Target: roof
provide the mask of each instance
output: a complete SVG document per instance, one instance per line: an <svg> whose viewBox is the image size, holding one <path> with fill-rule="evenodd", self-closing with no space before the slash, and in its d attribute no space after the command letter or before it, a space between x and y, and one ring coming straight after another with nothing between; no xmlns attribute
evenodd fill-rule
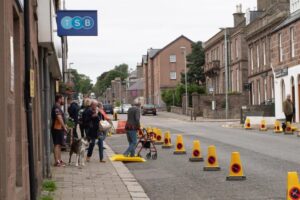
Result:
<svg viewBox="0 0 300 200"><path fill-rule="evenodd" d="M131 72L129 76L129 78L133 78L137 77L137 70L135 70Z"/></svg>
<svg viewBox="0 0 300 200"><path fill-rule="evenodd" d="M300 20L300 10L296 11L296 12L291 14L280 24L273 30L273 32L277 31L294 22Z"/></svg>
<svg viewBox="0 0 300 200"><path fill-rule="evenodd" d="M128 88L129 91L136 90L143 90L144 88L144 79L140 78L142 79L136 79L136 81L133 85Z"/></svg>
<svg viewBox="0 0 300 200"><path fill-rule="evenodd" d="M157 53L161 50L159 49L154 49L150 48L148 51L148 55L150 59L151 59L157 55Z"/></svg>
<svg viewBox="0 0 300 200"><path fill-rule="evenodd" d="M145 63L147 63L147 55L143 55L142 58L142 64Z"/></svg>
<svg viewBox="0 0 300 200"><path fill-rule="evenodd" d="M164 50L173 44L180 39L183 38L189 41L193 44L195 43L195 42L183 35L180 36L171 42L161 49L158 51L160 52L158 52L152 57L149 58L153 58L157 55L162 51Z"/></svg>

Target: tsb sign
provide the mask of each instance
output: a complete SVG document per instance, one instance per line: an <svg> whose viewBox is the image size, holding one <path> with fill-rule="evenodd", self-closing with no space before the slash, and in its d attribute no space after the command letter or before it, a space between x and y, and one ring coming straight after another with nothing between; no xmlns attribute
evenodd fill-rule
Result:
<svg viewBox="0 0 300 200"><path fill-rule="evenodd" d="M63 10L65 11L58 11L57 15L58 35L61 36L96 36L98 35L97 24L97 11L67 11Z"/></svg>

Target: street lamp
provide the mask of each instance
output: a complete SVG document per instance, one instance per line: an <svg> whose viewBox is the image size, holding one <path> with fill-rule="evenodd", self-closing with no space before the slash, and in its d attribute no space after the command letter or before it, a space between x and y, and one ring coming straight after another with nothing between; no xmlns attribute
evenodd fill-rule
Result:
<svg viewBox="0 0 300 200"><path fill-rule="evenodd" d="M67 69L68 77L66 81L69 81L70 79L71 70L70 72L71 68L72 70L71 66L75 64L72 62L69 63L69 68Z"/></svg>
<svg viewBox="0 0 300 200"><path fill-rule="evenodd" d="M187 84L187 71L186 56L186 47L182 46L184 47L180 47L182 51L184 58L185 74L185 88L186 104L186 116L188 113L188 99Z"/></svg>
<svg viewBox="0 0 300 200"><path fill-rule="evenodd" d="M228 119L228 49L227 44L228 46L227 37L227 28L219 28L224 31L224 44L225 60L224 58L225 64L225 96L226 106L225 111L226 115L226 119Z"/></svg>

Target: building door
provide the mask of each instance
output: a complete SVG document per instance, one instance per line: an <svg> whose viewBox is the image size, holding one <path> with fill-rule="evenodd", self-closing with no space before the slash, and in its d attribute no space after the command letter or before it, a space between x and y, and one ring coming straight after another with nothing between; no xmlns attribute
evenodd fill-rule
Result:
<svg viewBox="0 0 300 200"><path fill-rule="evenodd" d="M291 77L291 91L292 95L291 93L292 99L292 101L295 109L295 91L294 80L294 79L295 78ZM293 120L294 123L295 121L295 114L294 115ZM294 112L295 113L295 110L294 111Z"/></svg>

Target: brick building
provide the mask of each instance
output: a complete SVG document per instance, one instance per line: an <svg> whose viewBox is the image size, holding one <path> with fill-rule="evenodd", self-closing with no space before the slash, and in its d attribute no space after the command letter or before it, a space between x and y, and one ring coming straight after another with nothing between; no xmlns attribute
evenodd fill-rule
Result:
<svg viewBox="0 0 300 200"><path fill-rule="evenodd" d="M205 62L204 71L206 78L206 85L208 88L213 88L214 94L223 94L226 92L225 85L225 57L226 53L224 48L227 47L228 78L228 92L235 92L240 93L244 92L243 87L244 83L247 83L248 79L247 54L245 39L245 17L243 12L242 14L241 6L237 6L237 12L233 14L234 18L234 27L230 28L223 29L207 41L204 44L205 58ZM225 36L227 41L225 43Z"/></svg>
<svg viewBox="0 0 300 200"><path fill-rule="evenodd" d="M163 107L164 103L161 98L161 93L164 89L175 88L181 81L181 73L183 73L185 69L185 60L183 51L181 47L185 47L186 55L191 54L191 46L194 42L182 35L161 49L149 49L147 55L147 59L143 55L142 65L144 69L144 74L145 84L144 95L146 103L150 103L158 105L159 107Z"/></svg>
<svg viewBox="0 0 300 200"><path fill-rule="evenodd" d="M30 199L31 194L38 196L40 190L43 177L50 176L50 147L46 148L46 139L48 142L50 137L49 120L50 106L53 102L55 91L56 82L61 76L59 56L60 42L60 38L54 36L55 12L59 7L59 1L45 0L30 0L26 1L20 0L6 0L0 2L0 14L1 18L6 20L0 20L0 61L1 65L0 70L0 107L1 111L0 120L0 132L2 140L0 142L0 200L25 200ZM59 39L55 46L53 40L43 41L43 36L41 29L53 39ZM48 15L38 9L42 8L50 14ZM41 22L46 25L44 28L38 26ZM32 115L28 114L32 108ZM30 79L30 92L28 85ZM32 148L32 153L28 150Z"/></svg>
<svg viewBox="0 0 300 200"><path fill-rule="evenodd" d="M246 28L247 34L246 38L248 51L248 80L251 85L250 98L250 103L253 105L260 105L266 102L273 102L275 97L274 88L274 79L272 70L271 53L271 42L272 30L282 22L287 16L289 12L289 0L257 0L257 11L252 11L248 10L246 14Z"/></svg>
<svg viewBox="0 0 300 200"><path fill-rule="evenodd" d="M282 108L282 104L285 99L287 94L291 94L294 103L295 109L295 118L298 123L300 119L300 51L300 0L290 0L290 12L288 17L273 30L270 41L271 41L271 62L274 70L275 80L275 110L276 118L281 119L285 118Z"/></svg>

